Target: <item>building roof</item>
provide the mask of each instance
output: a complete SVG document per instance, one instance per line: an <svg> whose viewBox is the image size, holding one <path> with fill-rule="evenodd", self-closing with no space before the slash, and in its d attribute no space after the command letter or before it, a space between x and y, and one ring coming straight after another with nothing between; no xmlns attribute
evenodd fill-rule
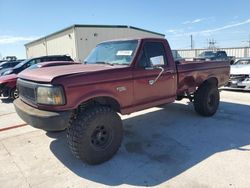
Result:
<svg viewBox="0 0 250 188"><path fill-rule="evenodd" d="M123 25L86 25L77 24L70 26L66 28L60 30L56 32L52 33L48 35L38 39L25 44L26 47L28 45L44 39L52 36L63 32L73 28L80 27L98 28L128 28L136 30L150 33L165 37L165 34L160 33L151 31L131 26Z"/></svg>

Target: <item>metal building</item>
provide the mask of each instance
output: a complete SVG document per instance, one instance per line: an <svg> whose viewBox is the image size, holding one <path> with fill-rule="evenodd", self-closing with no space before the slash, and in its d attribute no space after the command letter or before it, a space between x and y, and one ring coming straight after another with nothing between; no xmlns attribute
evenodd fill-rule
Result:
<svg viewBox="0 0 250 188"><path fill-rule="evenodd" d="M36 57L46 55L70 55L74 60L79 61L83 61L92 49L99 43L103 41L121 38L151 37L165 38L164 34L154 32L130 26L120 25L74 25L69 27L49 35L29 43L25 44L27 58Z"/></svg>

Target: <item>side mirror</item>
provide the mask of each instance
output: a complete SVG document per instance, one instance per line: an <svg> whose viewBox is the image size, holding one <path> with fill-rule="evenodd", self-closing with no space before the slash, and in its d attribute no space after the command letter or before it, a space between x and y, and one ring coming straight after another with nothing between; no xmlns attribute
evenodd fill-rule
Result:
<svg viewBox="0 0 250 188"><path fill-rule="evenodd" d="M159 69L160 71L157 77L153 80L149 80L149 83L148 81L149 85L154 85L163 73L164 72L164 68L163 68L159 66L157 67L155 67L155 69ZM154 68L153 67L153 69L154 69Z"/></svg>

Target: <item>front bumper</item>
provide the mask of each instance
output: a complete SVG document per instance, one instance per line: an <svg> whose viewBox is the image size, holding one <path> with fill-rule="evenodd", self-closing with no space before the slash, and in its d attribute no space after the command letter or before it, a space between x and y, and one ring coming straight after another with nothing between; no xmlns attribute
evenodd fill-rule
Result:
<svg viewBox="0 0 250 188"><path fill-rule="evenodd" d="M69 125L69 122L72 115L72 111L55 112L40 110L30 106L25 103L20 99L15 99L14 104L17 114L28 124L36 128L48 131L58 131L66 129Z"/></svg>

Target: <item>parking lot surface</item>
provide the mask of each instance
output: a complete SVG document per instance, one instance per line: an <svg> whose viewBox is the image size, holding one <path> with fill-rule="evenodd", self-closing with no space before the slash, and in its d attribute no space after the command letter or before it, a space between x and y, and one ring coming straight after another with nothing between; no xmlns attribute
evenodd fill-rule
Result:
<svg viewBox="0 0 250 188"><path fill-rule="evenodd" d="M250 93L242 92L222 91L220 107L215 116L208 118L201 117L194 112L192 104L185 100L171 104L153 108L122 117L124 128L124 138L123 143L119 151L109 162L96 166L89 166L74 158L67 146L65 132L52 133L32 128L20 119L15 112L12 102L4 98L0 104L0 187L86 187L110 187L114 186L125 187L142 187L146 186L191 188L223 187L235 187L246 188L250 187Z"/></svg>

